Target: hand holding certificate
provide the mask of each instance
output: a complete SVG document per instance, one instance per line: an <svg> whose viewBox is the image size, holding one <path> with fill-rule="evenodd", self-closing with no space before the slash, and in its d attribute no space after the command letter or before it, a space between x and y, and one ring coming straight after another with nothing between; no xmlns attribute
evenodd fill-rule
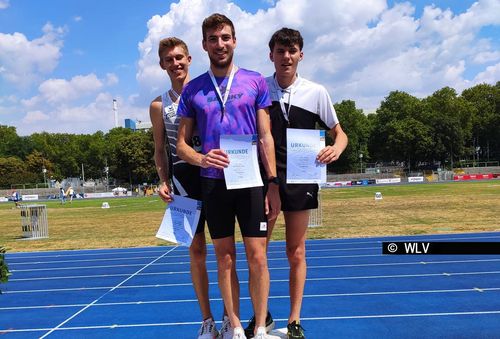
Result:
<svg viewBox="0 0 500 339"><path fill-rule="evenodd" d="M257 135L220 135L220 147L227 153L230 162L228 167L224 168L224 175L227 189L238 189L252 187L263 186L263 184L259 169L257 157Z"/></svg>
<svg viewBox="0 0 500 339"><path fill-rule="evenodd" d="M201 202L190 198L174 195L173 201L168 204L162 222L158 231L156 237L181 245L189 247L190 246L196 231L201 212Z"/></svg>
<svg viewBox="0 0 500 339"><path fill-rule="evenodd" d="M286 183L315 183L319 184L326 183L326 164L319 163L316 158L321 149L325 147L325 130L296 129L287 128L287 164Z"/></svg>

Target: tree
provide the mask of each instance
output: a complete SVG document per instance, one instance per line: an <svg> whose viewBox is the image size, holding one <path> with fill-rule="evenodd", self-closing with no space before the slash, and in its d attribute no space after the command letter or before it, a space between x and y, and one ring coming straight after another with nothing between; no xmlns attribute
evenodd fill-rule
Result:
<svg viewBox="0 0 500 339"><path fill-rule="evenodd" d="M44 158L41 152L35 150L30 154L26 158L25 162L26 166L26 170L31 173L37 177L37 182L42 182L44 176L43 169L47 170L45 174L45 179L53 174L54 165L49 160Z"/></svg>
<svg viewBox="0 0 500 339"><path fill-rule="evenodd" d="M387 126L388 137L387 142L393 150L395 155L391 159L407 163L408 170L416 168L419 163L427 162L433 143L432 145L431 129L422 122L411 117L407 117L398 121L391 121Z"/></svg>
<svg viewBox="0 0 500 339"><path fill-rule="evenodd" d="M105 152L109 157L109 174L113 177L120 181L129 182L129 172L130 172L128 168L123 168L124 164L123 163L120 155L121 149L125 139L133 133L133 131L126 128L118 127L110 130L105 136L105 145L106 147Z"/></svg>
<svg viewBox="0 0 500 339"><path fill-rule="evenodd" d="M50 134L46 132L32 134L31 137L35 150L36 150L43 154L44 158L48 159L55 165L54 172L54 177L60 180L67 177L78 177L80 173L80 165L83 159L82 151L75 135L66 133L60 133Z"/></svg>
<svg viewBox="0 0 500 339"><path fill-rule="evenodd" d="M106 134L105 139L107 148L106 153L110 155L110 167L109 165L110 174L119 181L124 182L135 183L150 182L156 178L156 172L153 157L154 148L151 130L134 132L129 129L121 128L114 128Z"/></svg>
<svg viewBox="0 0 500 339"><path fill-rule="evenodd" d="M400 91L393 91L385 98L373 119L373 126L369 144L369 150L376 159L388 162L393 161L405 162L411 167L422 161L426 161L429 153L431 132L427 125L422 118L422 101L415 97Z"/></svg>
<svg viewBox="0 0 500 339"><path fill-rule="evenodd" d="M0 125L0 141L1 139L0 148L0 157L17 156L22 157L22 142L22 138L17 135L16 128L14 127L4 125Z"/></svg>
<svg viewBox="0 0 500 339"><path fill-rule="evenodd" d="M371 129L371 123L361 109L357 109L354 101L350 100L345 100L334 105L336 111L341 125L348 137L349 141L348 145L339 160L329 165L329 170L337 172L354 171L358 168L359 154L363 154L365 161L369 161L370 157L368 150L368 142ZM331 144L331 141L327 140L327 144Z"/></svg>
<svg viewBox="0 0 500 339"><path fill-rule="evenodd" d="M153 158L154 147L151 132L150 130L146 132L137 132L125 136L120 139L120 147L116 152L116 163L117 167L114 170L116 177L131 184L145 182L151 182L156 174Z"/></svg>
<svg viewBox="0 0 500 339"><path fill-rule="evenodd" d="M500 81L496 85L482 84L472 87L463 91L461 96L472 106L471 112L472 128L472 139L468 142L474 147L479 147L479 154L484 160L495 159L500 159Z"/></svg>
<svg viewBox="0 0 500 339"><path fill-rule="evenodd" d="M37 176L31 173L26 170L26 164L20 159L16 157L9 157L5 158L0 158L0 187L9 188L14 184L29 183L33 183L37 182Z"/></svg>
<svg viewBox="0 0 500 339"><path fill-rule="evenodd" d="M431 130L433 145L429 160L435 160L439 161L443 164L458 157L462 157L466 155L466 143L470 138L472 128L471 123L471 113L474 107L462 98L458 98L455 90L448 87L444 87L423 100L423 116L424 120Z"/></svg>

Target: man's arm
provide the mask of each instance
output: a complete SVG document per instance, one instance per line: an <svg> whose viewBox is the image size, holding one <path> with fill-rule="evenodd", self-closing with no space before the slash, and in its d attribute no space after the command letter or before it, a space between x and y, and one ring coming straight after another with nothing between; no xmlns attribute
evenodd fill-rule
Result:
<svg viewBox="0 0 500 339"><path fill-rule="evenodd" d="M271 132L270 118L268 108L264 109L259 109L257 112L257 121L259 137L259 152L267 175L267 179L277 176L274 141ZM266 197L266 212L269 220L276 219L281 210L281 203L279 195L279 186L273 183L269 183L268 191Z"/></svg>
<svg viewBox="0 0 500 339"><path fill-rule="evenodd" d="M153 129L154 149L154 159L158 176L160 180L159 195L164 202L168 202L172 201L171 195L171 189L169 181L169 159L165 147L165 128L162 113L162 106L161 97L157 97L150 105L150 117Z"/></svg>
<svg viewBox="0 0 500 339"><path fill-rule="evenodd" d="M340 156L347 146L348 142L348 138L347 136L341 127L340 123L337 123L334 127L329 130L330 135L334 141L333 145L329 145L324 148L318 153L317 160L322 163L328 164L339 159Z"/></svg>
<svg viewBox="0 0 500 339"><path fill-rule="evenodd" d="M203 168L213 167L215 168L222 169L228 166L229 162L227 155L224 151L217 149L210 150L207 154L204 155L195 151L191 144L194 127L194 119L185 117L181 117L181 118L178 130L177 149L177 153L180 158L193 165L199 166Z"/></svg>

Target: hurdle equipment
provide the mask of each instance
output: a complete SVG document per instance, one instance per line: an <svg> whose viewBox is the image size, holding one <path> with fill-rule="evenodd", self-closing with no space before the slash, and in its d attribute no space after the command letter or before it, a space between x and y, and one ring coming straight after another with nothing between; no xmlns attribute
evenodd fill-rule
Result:
<svg viewBox="0 0 500 339"><path fill-rule="evenodd" d="M20 205L21 213L21 223L23 235L23 238L28 239L35 239L48 238L48 225L47 210L46 205L32 204L34 205Z"/></svg>

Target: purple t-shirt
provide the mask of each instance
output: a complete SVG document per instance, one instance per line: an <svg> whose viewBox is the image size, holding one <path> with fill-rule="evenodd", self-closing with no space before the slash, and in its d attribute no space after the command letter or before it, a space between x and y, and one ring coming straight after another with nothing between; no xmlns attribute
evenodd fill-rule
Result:
<svg viewBox="0 0 500 339"><path fill-rule="evenodd" d="M202 146L202 153L206 154L212 149L220 149L220 135L231 134L231 135L258 134L256 113L258 109L269 107L271 103L268 87L264 78L259 73L240 68L235 73L223 115L221 101L207 72L190 81L183 90L177 112L179 116L195 119L198 127ZM201 168L201 176L212 178L224 178L223 171L212 168ZM223 96L229 77L216 78Z"/></svg>

